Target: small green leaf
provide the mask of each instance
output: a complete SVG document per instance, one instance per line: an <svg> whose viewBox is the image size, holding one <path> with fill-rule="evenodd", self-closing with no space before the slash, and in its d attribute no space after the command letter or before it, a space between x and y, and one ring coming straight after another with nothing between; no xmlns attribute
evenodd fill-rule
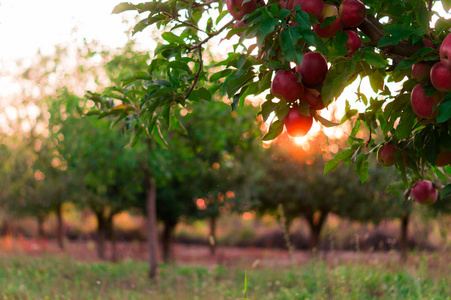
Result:
<svg viewBox="0 0 451 300"><path fill-rule="evenodd" d="M380 54L370 51L364 51L363 53L363 57L366 62L372 66L376 68L385 68L387 64L387 62Z"/></svg>
<svg viewBox="0 0 451 300"><path fill-rule="evenodd" d="M442 4L443 7L446 12L448 12L451 8L451 0L441 0Z"/></svg>
<svg viewBox="0 0 451 300"><path fill-rule="evenodd" d="M408 138L411 133L416 117L415 112L414 114L411 110L410 112L405 112L401 115L400 122L397 126L395 131L397 138L401 140L402 139Z"/></svg>
<svg viewBox="0 0 451 300"><path fill-rule="evenodd" d="M124 12L124 11L135 10L137 9L136 5L132 4L128 2L124 2L115 6L112 12L112 14L118 14Z"/></svg>
<svg viewBox="0 0 451 300"><path fill-rule="evenodd" d="M437 120L438 123L442 123L450 119L451 117L451 93L448 93L443 100L438 109Z"/></svg>
<svg viewBox="0 0 451 300"><path fill-rule="evenodd" d="M368 158L368 154L362 153L357 158L354 169L355 172L359 177L361 181L361 183L363 183L367 180L369 172L369 165Z"/></svg>
<svg viewBox="0 0 451 300"><path fill-rule="evenodd" d="M442 190L440 194L442 199L443 198L444 198L451 195L451 184L449 184L445 186Z"/></svg>
<svg viewBox="0 0 451 300"><path fill-rule="evenodd" d="M272 140L281 134L283 130L284 125L282 120L277 120L271 124L267 134L263 137L263 140L266 141Z"/></svg>
<svg viewBox="0 0 451 300"><path fill-rule="evenodd" d="M301 65L303 58L303 53L301 48L297 46L297 41L301 38L300 34L296 31L295 27L290 27L282 32L280 40L281 46L287 60L293 62L297 65Z"/></svg>
<svg viewBox="0 0 451 300"><path fill-rule="evenodd" d="M313 111L313 116L316 121L320 122L323 126L328 127L334 127L340 125L340 123L333 122L328 120L324 118L315 111Z"/></svg>
<svg viewBox="0 0 451 300"><path fill-rule="evenodd" d="M185 43L183 39L179 36L171 32L165 32L162 34L162 38L168 42L171 43L177 43L181 45L184 45Z"/></svg>

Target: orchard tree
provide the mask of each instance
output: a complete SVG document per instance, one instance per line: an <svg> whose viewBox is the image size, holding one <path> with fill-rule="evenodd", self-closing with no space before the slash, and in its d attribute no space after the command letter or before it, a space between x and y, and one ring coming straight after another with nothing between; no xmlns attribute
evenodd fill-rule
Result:
<svg viewBox="0 0 451 300"><path fill-rule="evenodd" d="M363 3L358 0L330 1L313 0L225 1L198 1L170 0L146 2L138 4L120 3L112 12L136 11L143 17L133 28L133 35L149 27L161 29L163 41L152 51L153 55L146 69L131 74L113 89L115 93L99 94L89 93L88 97L95 101L99 110L116 115L118 119L129 116L134 120L134 135L144 134L158 141L164 139L162 120L169 120L175 108L193 101L210 100L218 95L229 98L233 110L244 105L247 96L266 94L260 113L270 126L264 140L274 139L285 129L292 135L300 136L307 134L313 122L319 122L326 126L336 126L349 120L353 128L348 148L338 154L325 165L325 173L329 172L341 162L353 162L357 173L363 182L368 178L369 157L387 144L392 146L393 165L410 188L415 182L427 179L430 175L427 170L449 165L451 149L450 119L451 115L450 71L451 22L438 14L436 10L443 8L448 12L451 7L450 1L381 1L367 0ZM332 122L321 117L321 110L329 105L342 94L344 88L356 81L357 101L365 105L365 112L360 112L349 102L338 104L346 109L341 122ZM204 54L215 38L234 39L236 34L240 38L225 58L215 60ZM375 96L371 97L362 92L362 81L368 78ZM363 137L355 136L361 126L368 133ZM382 133L383 139L375 139L378 132ZM448 179L451 170L444 167ZM122 110L111 110L121 104ZM134 83L138 81L143 83L138 88ZM109 105L112 97L116 106Z"/></svg>

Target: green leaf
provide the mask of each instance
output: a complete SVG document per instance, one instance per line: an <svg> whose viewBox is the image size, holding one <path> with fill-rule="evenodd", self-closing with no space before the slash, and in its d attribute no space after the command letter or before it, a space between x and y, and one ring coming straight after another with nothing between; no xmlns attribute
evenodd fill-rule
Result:
<svg viewBox="0 0 451 300"><path fill-rule="evenodd" d="M296 31L295 27L290 27L282 32L280 40L281 46L287 60L293 62L297 65L302 65L303 55L302 49L297 46L297 41L301 38L300 34Z"/></svg>
<svg viewBox="0 0 451 300"><path fill-rule="evenodd" d="M356 150L354 149L346 149L334 156L334 158L328 161L325 165L324 174L326 174L335 169L338 165L340 161L347 161L352 157Z"/></svg>
<svg viewBox="0 0 451 300"><path fill-rule="evenodd" d="M267 134L262 138L263 141L267 141L272 140L281 134L283 130L284 124L283 125L283 120L277 120L271 124Z"/></svg>
<svg viewBox="0 0 451 300"><path fill-rule="evenodd" d="M411 110L410 112L405 112L401 115L400 122L397 126L395 131L397 138L401 140L402 139L408 138L411 133L416 117L415 112L414 114Z"/></svg>
<svg viewBox="0 0 451 300"><path fill-rule="evenodd" d="M442 101L438 109L437 120L438 123L442 123L450 119L451 117L451 93L448 93Z"/></svg>
<svg viewBox="0 0 451 300"><path fill-rule="evenodd" d="M369 165L368 158L368 154L363 153L358 156L356 161L355 164L354 171L359 177L361 181L361 183L363 183L367 180L369 172Z"/></svg>
<svg viewBox="0 0 451 300"><path fill-rule="evenodd" d="M448 12L451 8L451 0L441 0L442 4L443 7L446 12Z"/></svg>
<svg viewBox="0 0 451 300"><path fill-rule="evenodd" d="M190 95L190 99L197 101L200 100L211 101L212 97L212 96L211 92L207 89L203 87L200 88L192 91Z"/></svg>
<svg viewBox="0 0 451 300"><path fill-rule="evenodd" d="M319 122L324 126L327 127L334 127L340 125L340 123L333 122L328 120L324 118L320 115L316 112L318 111L313 111L313 114L312 114L315 120Z"/></svg>
<svg viewBox="0 0 451 300"><path fill-rule="evenodd" d="M261 111L258 113L262 115L264 121L266 122L271 113L275 111L278 105L278 103L275 103L270 100L266 101L261 105Z"/></svg>
<svg viewBox="0 0 451 300"><path fill-rule="evenodd" d="M185 43L183 39L179 36L174 34L175 33L169 32L165 32L162 34L162 38L168 42L171 43L177 43L181 45L184 45Z"/></svg>
<svg viewBox="0 0 451 300"><path fill-rule="evenodd" d="M152 135L155 140L162 148L166 149L168 148L168 144L164 137L163 136L161 132L159 123L154 126L153 131L153 135Z"/></svg>
<svg viewBox="0 0 451 300"><path fill-rule="evenodd" d="M135 10L137 9L136 5L132 4L128 2L124 2L115 6L112 12L112 14L118 14L124 12L124 11Z"/></svg>
<svg viewBox="0 0 451 300"><path fill-rule="evenodd" d="M380 54L370 51L364 51L363 54L363 58L367 63L376 68L385 68L387 64L387 62Z"/></svg>
<svg viewBox="0 0 451 300"><path fill-rule="evenodd" d="M442 190L440 194L441 198L444 198L451 195L451 184L449 184L445 186Z"/></svg>
<svg viewBox="0 0 451 300"><path fill-rule="evenodd" d="M262 21L257 32L257 43L259 47L261 47L263 43L266 36L275 30L275 26L277 25L279 21L277 19L269 18L271 19L266 19Z"/></svg>

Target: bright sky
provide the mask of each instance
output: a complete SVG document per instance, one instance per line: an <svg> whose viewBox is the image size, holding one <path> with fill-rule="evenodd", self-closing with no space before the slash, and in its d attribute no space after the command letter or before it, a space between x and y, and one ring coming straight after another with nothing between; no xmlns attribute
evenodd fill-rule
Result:
<svg viewBox="0 0 451 300"><path fill-rule="evenodd" d="M122 45L127 41L124 32L128 26L122 23L123 15L112 15L111 11L121 0L4 0L0 0L0 40L2 44L0 48L0 60L7 60L27 57L35 55L39 48L45 54L51 53L55 44L66 43L78 39L98 40L105 44L115 47ZM77 28L77 32L73 33L74 28Z"/></svg>

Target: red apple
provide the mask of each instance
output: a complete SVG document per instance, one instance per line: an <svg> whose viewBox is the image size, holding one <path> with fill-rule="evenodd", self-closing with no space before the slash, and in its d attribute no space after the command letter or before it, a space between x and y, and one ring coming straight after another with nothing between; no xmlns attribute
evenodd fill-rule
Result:
<svg viewBox="0 0 451 300"><path fill-rule="evenodd" d="M366 10L365 6L361 1L357 0L344 0L341 4L339 8L339 14L341 22L344 27L354 28L359 26L364 20L366 16Z"/></svg>
<svg viewBox="0 0 451 300"><path fill-rule="evenodd" d="M301 10L314 15L319 19L320 19L324 5L324 4L323 0L293 0L291 9L294 9L297 5L301 5Z"/></svg>
<svg viewBox="0 0 451 300"><path fill-rule="evenodd" d="M420 62L413 65L412 66L411 73L413 77L414 78L419 82L424 82L428 80L430 76L430 73L431 67L429 64L422 62Z"/></svg>
<svg viewBox="0 0 451 300"><path fill-rule="evenodd" d="M301 100L306 102L310 105L310 109L317 110L321 110L325 108L325 106L322 100L320 92L315 89L306 88L305 90L304 88L304 93L302 98Z"/></svg>
<svg viewBox="0 0 451 300"><path fill-rule="evenodd" d="M432 204L436 202L438 196L438 192L431 181L425 180L417 182L413 186L411 192L412 196L418 203L428 205Z"/></svg>
<svg viewBox="0 0 451 300"><path fill-rule="evenodd" d="M440 52L440 60L444 66L451 69L451 33L447 35L443 41L440 47L439 54Z"/></svg>
<svg viewBox="0 0 451 300"><path fill-rule="evenodd" d="M423 43L425 47L434 48L435 48L435 46L433 42L431 40L427 39L423 39Z"/></svg>
<svg viewBox="0 0 451 300"><path fill-rule="evenodd" d="M334 20L326 25L326 26L322 28L321 24L317 24L313 25L313 30L322 38L329 38L335 36L336 32L337 32L342 29L342 25L340 21L339 16L338 10L336 6L328 4L325 4L319 20L322 24L326 18L335 16L335 20Z"/></svg>
<svg viewBox="0 0 451 300"><path fill-rule="evenodd" d="M296 66L295 70L301 74L303 83L313 86L315 85L322 84L326 76L328 69L327 61L323 55L317 52L309 52L303 55L303 60L300 66Z"/></svg>
<svg viewBox="0 0 451 300"><path fill-rule="evenodd" d="M430 72L430 76L432 84L438 91L449 92L451 92L451 69L447 68L443 63L439 62L438 62L433 65L433 66Z"/></svg>
<svg viewBox="0 0 451 300"><path fill-rule="evenodd" d="M440 101L443 97L443 93L437 92L433 95L428 98L425 93L421 84L417 84L412 90L411 97L411 103L413 111L420 117L424 118L429 119L435 118L437 114L437 109L433 110L434 105Z"/></svg>
<svg viewBox="0 0 451 300"><path fill-rule="evenodd" d="M243 4L244 0L226 0L226 3L228 11L234 18L236 20L240 20L245 16L243 15L249 14L256 10L257 6L257 0L250 0L250 1Z"/></svg>
<svg viewBox="0 0 451 300"><path fill-rule="evenodd" d="M377 154L377 160L380 165L385 166L393 166L396 162L395 158L396 148L394 145L390 144L385 144L379 148Z"/></svg>
<svg viewBox="0 0 451 300"><path fill-rule="evenodd" d="M361 41L360 37L357 32L356 32L352 30L345 30L347 31L343 31L348 34L348 40L345 46L345 48L348 52L350 56L351 55L357 51L361 46Z"/></svg>
<svg viewBox="0 0 451 300"><path fill-rule="evenodd" d="M435 166L442 167L442 166L451 165L451 152L440 152L437 156L437 157L436 161Z"/></svg>
<svg viewBox="0 0 451 300"><path fill-rule="evenodd" d="M292 10L293 8L293 0L279 0L280 4L280 8L283 9L287 9Z"/></svg>
<svg viewBox="0 0 451 300"><path fill-rule="evenodd" d="M306 135L309 131L313 123L313 116L307 116L300 114L297 106L293 106L283 120L286 129L289 135L293 137L301 137Z"/></svg>
<svg viewBox="0 0 451 300"><path fill-rule="evenodd" d="M287 102L294 102L302 97L303 93L303 84L297 80L297 76L293 72L289 71L279 71L275 76L271 84L271 94L276 97L286 101Z"/></svg>

